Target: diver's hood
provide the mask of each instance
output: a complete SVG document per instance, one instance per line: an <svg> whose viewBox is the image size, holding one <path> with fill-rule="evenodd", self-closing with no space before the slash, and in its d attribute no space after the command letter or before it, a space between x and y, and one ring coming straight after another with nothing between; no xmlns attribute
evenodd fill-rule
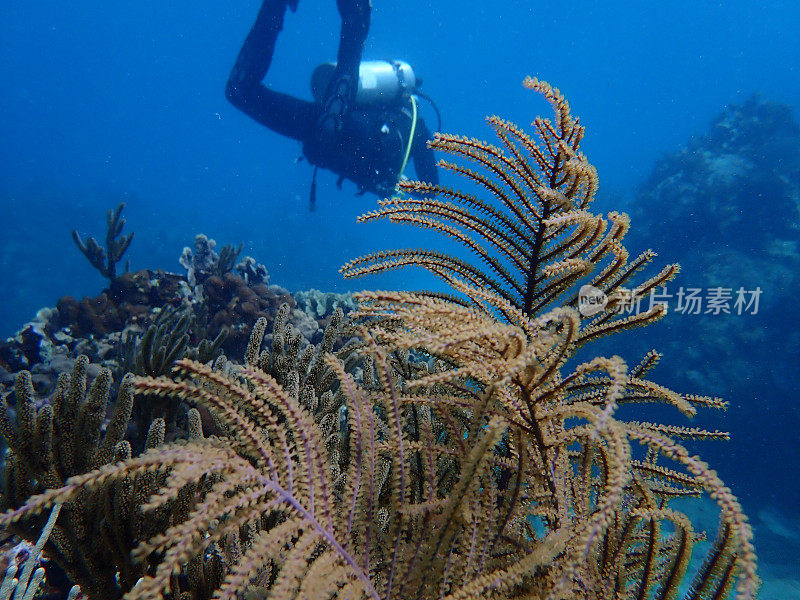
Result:
<svg viewBox="0 0 800 600"><path fill-rule="evenodd" d="M415 92L417 84L417 79L411 66L404 61L396 60L375 60L373 61L362 61L359 66L359 76L358 89L356 95L356 103L362 105L392 103ZM323 63L314 70L311 77L311 91L316 102L322 102L336 67L336 63Z"/></svg>

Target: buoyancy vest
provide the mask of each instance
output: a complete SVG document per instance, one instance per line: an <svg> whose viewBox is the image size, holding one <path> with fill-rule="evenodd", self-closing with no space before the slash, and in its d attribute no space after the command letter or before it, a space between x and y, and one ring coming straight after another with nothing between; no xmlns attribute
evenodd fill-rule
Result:
<svg viewBox="0 0 800 600"><path fill-rule="evenodd" d="M413 99L407 98L399 103L356 106L344 116L341 131L325 137L315 136L303 144L303 154L312 165L332 171L342 179L352 180L358 187L361 193L368 191L381 196L387 196L392 194L410 154L413 141L412 135L415 128L416 108Z"/></svg>

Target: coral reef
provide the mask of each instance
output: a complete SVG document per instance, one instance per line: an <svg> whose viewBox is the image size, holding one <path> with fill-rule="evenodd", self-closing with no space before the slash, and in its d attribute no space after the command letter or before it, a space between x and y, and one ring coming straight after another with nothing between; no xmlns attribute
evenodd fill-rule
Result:
<svg viewBox="0 0 800 600"><path fill-rule="evenodd" d="M794 296L800 288L800 246L800 129L789 106L763 102L755 95L742 105L731 105L711 123L708 131L677 151L661 158L637 194L632 216L640 224L638 237L656 243L664 255L680 260L684 270L695 278L692 284L712 286L738 284L760 286L763 290L760 308L771 309L782 297Z"/></svg>
<svg viewBox="0 0 800 600"><path fill-rule="evenodd" d="M800 330L797 326L797 299L800 295L800 129L789 106L767 102L754 95L744 103L729 105L710 125L706 132L660 160L638 192L632 212L637 226L632 234L635 241L656 244L661 255L681 262L682 277L666 289L672 309L659 338L660 347L682 368L673 370L671 385L693 385L727 397L739 410L727 414L725 426L738 442L733 446L709 448L709 458L736 466L726 477L732 482L750 487L750 499L782 505L793 512L800 503L800 491L783 465L800 462L795 432L800 428L800 412L796 408L796 391L800 385L795 359L800 353ZM678 309L679 294L696 290L697 310ZM765 390L770 390L768 400L772 416L780 414L780 427L764 416ZM719 311L708 303L715 289L720 291ZM745 308L736 301L756 302ZM765 452L774 458L765 462L761 458Z"/></svg>
<svg viewBox="0 0 800 600"><path fill-rule="evenodd" d="M151 307L169 304L180 304L188 294L184 279L180 276L159 271L142 270L137 272L126 273L112 281L109 288L94 298L85 297L80 301L68 296L63 297L57 302L58 318L52 325L56 327L69 327L70 334L77 337L84 337L90 335L102 335L121 330L129 323L141 321L149 312Z"/></svg>
<svg viewBox="0 0 800 600"><path fill-rule="evenodd" d="M167 311L178 309L191 311L191 324L188 330L187 349L195 348L202 354L201 345L210 353L220 349L231 356L243 356L253 324L262 316L271 323L280 305L286 303L295 309L295 302L289 292L279 286L260 283L249 284L236 274L229 272L222 276L211 275L203 284L203 295L198 298L184 276L158 271L143 270L118 276L105 291L93 298L86 297L79 301L69 296L60 297L55 309L43 309L13 337L0 342L0 383L10 384L13 373L25 368L34 373L37 391L47 393L52 390L57 373L71 368L70 360L82 352L97 362L115 360L119 354L117 347L124 336L139 339ZM292 316L309 341L318 342L332 311L321 316L311 315L296 309ZM118 360L116 365L107 364L115 371L122 365ZM57 367L49 368L52 361Z"/></svg>
<svg viewBox="0 0 800 600"><path fill-rule="evenodd" d="M130 457L174 439L201 439L204 430L219 433L220 422L193 408L184 413L181 427L175 425L181 401L140 393L135 406L129 388L130 376L124 379L111 416L104 418L112 382L109 369L100 369L89 388L89 361L79 356L69 376L59 376L58 390L51 400L37 399L27 370L17 374L13 397L0 401L0 431L11 450L5 464L5 489L0 501L5 508L20 505L33 494L63 484L68 477L78 475L96 467ZM130 559L131 549L178 517L184 505L179 502L161 511L156 519L140 520L139 508L164 480L143 475L109 485L76 499L58 522L56 533L46 551L91 598L120 598L146 571L146 563ZM343 316L338 310L330 318L320 345L309 345L288 321L292 309L284 303L274 319L270 351L260 349L266 338L267 318L259 318L248 344L248 357L279 378L322 417L331 413L336 419L325 419L333 429L338 425L338 406L328 388L332 380L325 358L334 350ZM222 556L236 554L240 542L232 539L204 558L189 565L190 581L182 585L192 598L209 598L221 581ZM11 529L23 537L30 537L41 524L37 520ZM183 339L188 317L184 314L177 319L184 324L174 326L175 337ZM237 367L221 356L214 366L222 372ZM80 506L83 512L75 514L72 505ZM164 317L168 323L174 320L174 314ZM95 540L102 539L105 547L98 547ZM347 351L342 348L337 354L345 356ZM184 347L176 343L171 348Z"/></svg>
<svg viewBox="0 0 800 600"><path fill-rule="evenodd" d="M236 356L242 355L250 334L252 326L259 317L264 316L271 320L280 305L284 303L294 304L290 294L277 286L268 286L261 283L250 285L241 277L233 273L227 273L221 276L210 276L203 284L204 301L209 312L208 329L212 335L224 328L230 332L224 349L231 355Z"/></svg>
<svg viewBox="0 0 800 600"><path fill-rule="evenodd" d="M539 598L674 599L687 582L686 600L726 597L735 585L740 600L753 600L758 586L750 527L735 497L709 466L677 441L727 438L723 432L622 417L657 401L690 417L700 409L723 407L721 400L676 393L645 378L660 357L650 352L631 369L619 355L579 359L596 340L651 323L665 315L661 304L635 316L617 309L671 279L679 269L670 264L632 289L626 289L655 256L649 250L630 261L623 243L629 221L624 214L597 215L590 212L598 175L578 149L584 132L558 90L530 78L524 83L551 102L556 119L535 119L536 139L497 117L488 119L501 146L440 133L430 144L477 167L442 160L441 166L465 177L492 200L444 186L405 181L400 187L414 194L387 200L361 220L385 219L436 230L455 239L479 257L476 263L434 250L388 250L354 260L342 268L351 277L406 266L426 267L452 287L452 294L363 292L347 330L357 341L335 351L342 310L335 311L318 347L304 346L300 334L286 323L293 312L286 303L274 315L272 340L266 339L267 318L255 320L242 366L221 358L212 366L183 358L171 376L131 378L130 387L139 395L190 404L208 413L216 434L207 438L198 409L184 439L165 444L163 420L154 420L143 455L117 452L114 464L79 473L34 496L15 494L0 524L31 537L41 529L42 512L62 503L89 528L116 524L106 535L108 569L80 584L91 598L164 599L249 598ZM673 501L706 493L720 508L720 528L703 567L690 577L689 560L700 535ZM80 373L64 380L52 410L78 414L78 424L95 423L101 391L85 396ZM23 374L15 429L8 419L1 421L11 446L20 446L20 431L48 430L33 426L32 389ZM590 284L607 302L582 315L582 290ZM97 442L99 428L76 427ZM32 488L37 477L10 477Z"/></svg>
<svg viewBox="0 0 800 600"><path fill-rule="evenodd" d="M708 247L728 239L731 251L746 254L756 251L767 253L770 258L779 258L781 247L792 241L797 256L796 242L800 225L800 128L794 119L790 106L766 102L754 95L741 105L731 104L710 124L707 132L694 138L684 147L660 159L638 193L632 215L640 228L639 235L646 236L664 252L692 260L703 260L703 253L695 252L697 245ZM664 223L680 223L680 238L676 237L673 229L663 227Z"/></svg>

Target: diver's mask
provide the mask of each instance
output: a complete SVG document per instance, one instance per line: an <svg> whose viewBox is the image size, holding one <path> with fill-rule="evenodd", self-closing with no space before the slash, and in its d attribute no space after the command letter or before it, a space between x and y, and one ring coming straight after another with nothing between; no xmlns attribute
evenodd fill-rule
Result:
<svg viewBox="0 0 800 600"><path fill-rule="evenodd" d="M417 79L412 68L407 62L399 60L375 60L373 61L362 61L359 66L359 79L355 102L360 105L386 104L396 102L416 92ZM336 67L336 63L323 63L314 70L311 77L311 91L316 102L322 102Z"/></svg>

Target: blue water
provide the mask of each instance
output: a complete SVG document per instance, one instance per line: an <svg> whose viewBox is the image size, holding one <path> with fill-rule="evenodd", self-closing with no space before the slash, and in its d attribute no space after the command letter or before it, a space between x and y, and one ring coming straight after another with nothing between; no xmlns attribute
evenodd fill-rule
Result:
<svg viewBox="0 0 800 600"><path fill-rule="evenodd" d="M97 293L102 284L71 246L69 228L102 234L104 209L130 196L126 213L137 238L130 251L132 267L178 268L176 257L196 232L205 232L222 243L246 242L246 250L269 266L273 281L291 288L347 289L335 270L342 261L373 246L374 231L355 226L354 216L374 205L373 197L354 198L352 184L337 191L331 174L321 175L318 212L309 215L306 202L312 169L296 162L300 146L260 127L228 104L222 94L227 74L259 3L124 3L112 8L105 2L3 3L0 42L3 101L0 116L0 201L8 218L2 239L4 287L13 295L0 318L0 332L10 332L38 306L52 304L57 293ZM593 2L545 3L511 2L494 9L479 4L409 3L376 3L365 58L403 57L412 62L443 113L445 130L486 138L483 115L497 113L525 125L546 106L519 85L526 73L545 78L563 90L589 130L583 149L599 169L604 192L625 198L650 168L657 157L701 130L721 107L757 91L777 101L800 105L800 80L795 66L800 47L794 12L786 2L721 4L618 2L612 10ZM268 80L279 89L308 97L308 77L314 66L335 56L338 18L333 1L302 0L298 13L288 15ZM315 251L319 239L331 242L327 252Z"/></svg>
<svg viewBox="0 0 800 600"><path fill-rule="evenodd" d="M128 256L132 267L181 271L177 258L196 233L204 232L221 244L245 242L245 251L267 265L273 282L292 290L314 287L334 291L376 286L375 281L343 282L336 269L346 260L376 248L419 244L408 230L355 224L355 216L374 207L374 196L355 197L352 183L337 190L333 174L320 172L317 211L307 210L311 167L297 160L300 145L271 133L231 107L222 95L227 75L258 8L258 2L43 2L5 2L0 9L0 108L0 204L3 226L0 241L0 336L10 335L41 306L52 305L62 294L96 295L105 284L73 246L69 232L75 226L84 234L104 235L104 210L126 200L127 231L137 234ZM787 1L671 2L468 2L376 2L365 58L400 57L412 63L443 114L444 130L482 138L490 137L483 116L496 113L525 126L548 107L519 84L527 73L548 80L562 90L588 130L583 149L602 177L598 209L628 208L657 159L687 142L729 103L740 103L756 91L768 100L800 107L800 10ZM315 65L335 58L339 20L333 1L301 0L297 14L288 14L267 81L281 91L309 97L308 78ZM416 275L405 273L382 280L379 285L414 287ZM760 418L779 422L791 399L783 399ZM752 491L777 484L753 472L746 478ZM786 330L798 331L798 316L787 314ZM719 472L736 474L736 464L721 464ZM798 506L782 506L783 514L799 514ZM785 473L799 470L797 462L785 465ZM771 491L780 505L781 487Z"/></svg>

